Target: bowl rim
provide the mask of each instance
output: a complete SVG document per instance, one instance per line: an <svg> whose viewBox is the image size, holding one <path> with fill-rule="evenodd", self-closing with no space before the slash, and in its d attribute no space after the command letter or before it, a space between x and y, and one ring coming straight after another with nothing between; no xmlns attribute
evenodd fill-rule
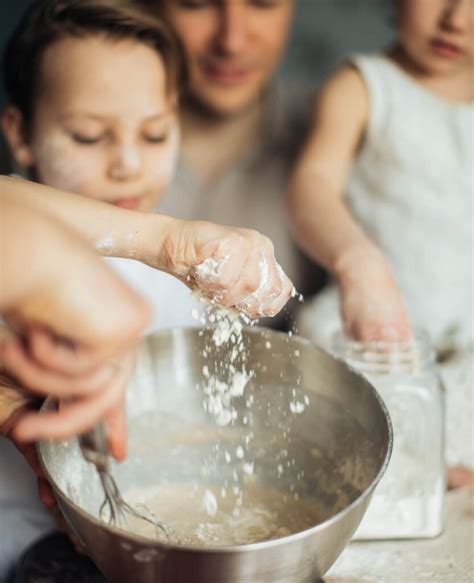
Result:
<svg viewBox="0 0 474 583"><path fill-rule="evenodd" d="M388 410L382 398L376 389L367 378L340 357L336 356L307 339L296 334L289 337L288 333L261 326L257 327L244 326L245 332L253 335L268 334L286 337L288 341L294 341L308 348L319 351L341 364L359 378L367 387L378 402L387 425L387 444L383 462L379 470L367 488L360 493L352 502L327 519L307 529L278 538L245 544L208 546L184 545L159 541L112 526L102 521L79 506L59 487L49 471L43 455L43 448L48 444L50 440L42 440L36 443L36 449L41 467L48 481L52 486L55 493L64 504L71 506L82 519L87 520L121 538L126 540L126 542L168 551L186 553L214 553L218 554L251 552L296 542L319 532L340 521L354 509L361 504L371 495L386 471L391 458L393 447L393 427ZM171 336L177 333L198 332L206 329L199 326L186 326L184 327L175 327L155 332L144 337L142 341L155 336ZM45 410L53 405L53 398L47 398L41 409ZM70 525L68 517L64 517Z"/></svg>

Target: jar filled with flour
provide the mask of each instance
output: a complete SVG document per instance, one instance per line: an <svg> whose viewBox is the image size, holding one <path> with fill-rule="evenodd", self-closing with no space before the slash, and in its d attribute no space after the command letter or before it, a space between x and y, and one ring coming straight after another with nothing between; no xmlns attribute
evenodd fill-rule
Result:
<svg viewBox="0 0 474 583"><path fill-rule="evenodd" d="M394 434L393 454L388 469L375 491L372 501L355 537L360 540L366 539L421 538L438 536L442 531L445 482L444 459L444 392L436 367L434 354L425 335L417 334L410 343L362 343L349 340L341 334L336 334L333 343L333 352L355 369L364 374L378 391L386 405L392 421Z"/></svg>

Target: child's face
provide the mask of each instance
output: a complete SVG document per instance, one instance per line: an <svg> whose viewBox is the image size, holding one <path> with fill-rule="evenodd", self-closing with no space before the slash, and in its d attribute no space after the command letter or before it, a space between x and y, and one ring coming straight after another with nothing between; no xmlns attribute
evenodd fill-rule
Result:
<svg viewBox="0 0 474 583"><path fill-rule="evenodd" d="M474 63L474 0L398 0L398 26L402 45L415 64L424 71L431 74L451 74L472 68Z"/></svg>
<svg viewBox="0 0 474 583"><path fill-rule="evenodd" d="M99 36L92 36L83 39L67 38L48 47L42 59L39 94L34 110L32 125L28 144L36 179L42 183L104 201L121 207L146 211L151 209L173 177L177 155L179 135L174 105L165 92L166 75L162 59L152 48L140 43L126 40L115 42Z"/></svg>

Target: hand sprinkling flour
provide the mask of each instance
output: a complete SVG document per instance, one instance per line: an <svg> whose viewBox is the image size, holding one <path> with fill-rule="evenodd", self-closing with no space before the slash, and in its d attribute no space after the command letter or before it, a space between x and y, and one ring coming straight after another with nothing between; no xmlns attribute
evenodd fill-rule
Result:
<svg viewBox="0 0 474 583"><path fill-rule="evenodd" d="M180 224L181 232L178 237L175 232L164 247L173 250L173 260L169 257L161 258L168 272L178 276L194 290L198 291L204 296L227 308L236 308L239 312L252 319L268 316L274 316L279 312L294 293L294 287L281 267L276 260L272 243L267 237L249 229L240 229L225 227L203 222L184 222ZM178 241L181 256L174 258Z"/></svg>
<svg viewBox="0 0 474 583"><path fill-rule="evenodd" d="M232 290L232 283L228 286L224 283L229 276L223 271L231 256L227 255L219 259L208 258L203 262L194 267L192 271L192 275L188 276L188 281L192 281L200 290L203 294L219 304L225 305L225 296L230 294ZM281 293L281 287L272 293L264 295L264 291L268 289L268 264L265 258L262 257L258 263L259 273L257 288L237 302L232 305L240 312L246 315L257 318L265 315L264 301L268 303L269 295L271 300L277 299ZM225 334L222 324L226 320L219 320L217 327L221 332ZM230 320L235 320L238 313L234 316L230 313L228 315ZM234 288L240 282L236 281L233 285ZM219 291L214 291L215 288L220 288ZM225 337L223 341L228 340Z"/></svg>

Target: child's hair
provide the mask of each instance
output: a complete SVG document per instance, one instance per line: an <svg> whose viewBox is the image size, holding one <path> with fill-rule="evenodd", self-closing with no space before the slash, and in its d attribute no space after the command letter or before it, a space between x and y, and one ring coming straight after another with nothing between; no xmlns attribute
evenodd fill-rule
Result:
<svg viewBox="0 0 474 583"><path fill-rule="evenodd" d="M119 41L129 39L144 43L156 50L162 57L166 71L166 89L169 95L179 93L185 80L185 64L180 44L169 26L158 19L133 6L132 2L124 0L37 0L25 14L8 42L3 57L3 71L5 87L10 104L17 106L23 115L26 126L31 121L36 97L41 86L40 73L41 58L46 48L57 41L69 37L83 38L92 35L102 35L106 38Z"/></svg>

